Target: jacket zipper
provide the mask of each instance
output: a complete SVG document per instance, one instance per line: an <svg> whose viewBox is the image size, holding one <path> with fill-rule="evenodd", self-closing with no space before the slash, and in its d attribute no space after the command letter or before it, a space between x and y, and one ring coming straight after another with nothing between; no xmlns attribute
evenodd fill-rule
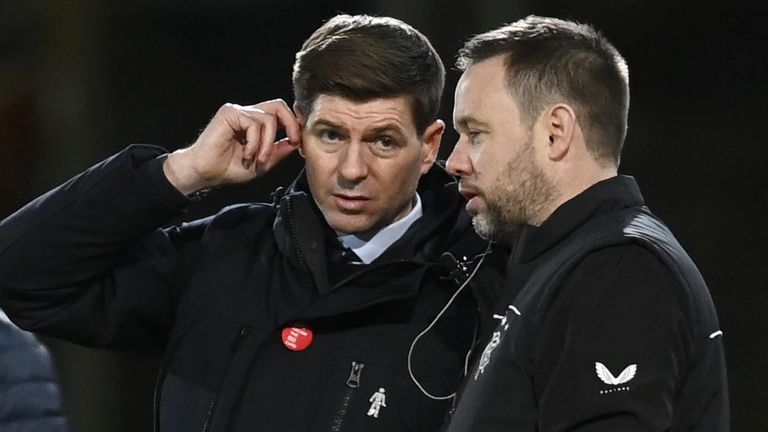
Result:
<svg viewBox="0 0 768 432"><path fill-rule="evenodd" d="M221 389L218 390L211 401L209 405L205 420L202 428L202 432L206 432L209 430L210 426L211 419L215 408L218 401L218 394Z"/></svg>
<svg viewBox="0 0 768 432"><path fill-rule="evenodd" d="M211 422L219 397L223 385L229 372L229 368L228 366L222 378L216 393L210 403L202 429L202 432L206 432L210 430ZM238 336L232 345L233 357L232 361L234 361L234 356L246 340L253 330L253 328L249 326L243 326L240 331Z"/></svg>
<svg viewBox="0 0 768 432"><path fill-rule="evenodd" d="M340 432L353 395L355 391L360 385L361 372L365 365L362 363L353 361L352 364L349 376L346 382L346 388L338 408L334 416L332 425L331 432Z"/></svg>

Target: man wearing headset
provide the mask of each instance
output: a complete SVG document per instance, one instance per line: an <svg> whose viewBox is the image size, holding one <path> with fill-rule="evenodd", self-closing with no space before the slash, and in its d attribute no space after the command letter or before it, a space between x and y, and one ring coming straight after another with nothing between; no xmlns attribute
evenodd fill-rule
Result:
<svg viewBox="0 0 768 432"><path fill-rule="evenodd" d="M616 174L627 127L629 96L627 64L613 45L589 26L552 18L532 16L468 40L457 62L463 74L457 86L453 118L460 137L445 167L460 178L460 188L479 234L516 239L507 268L505 288L494 313L499 323L466 380L448 431L728 431L728 397L722 335L710 294L698 270L666 226L648 210L634 178Z"/></svg>
<svg viewBox="0 0 768 432"><path fill-rule="evenodd" d="M440 427L454 389L464 373L467 355L479 332L472 287L451 298L471 275L473 285L490 287L496 276L488 243L475 235L452 178L434 163L445 124L436 117L444 81L444 67L424 35L397 19L337 15L308 38L297 55L293 76L295 103L292 110L280 99L250 106L222 105L193 146L171 153L154 146L133 146L98 164L23 208L0 224L0 302L14 321L24 328L89 346L165 353L156 398L156 426L160 431L287 430L430 431ZM244 204L224 209L217 215L177 227L159 229L206 189L256 179L297 148L307 162L304 172L270 204ZM277 140L281 128L287 137Z"/></svg>

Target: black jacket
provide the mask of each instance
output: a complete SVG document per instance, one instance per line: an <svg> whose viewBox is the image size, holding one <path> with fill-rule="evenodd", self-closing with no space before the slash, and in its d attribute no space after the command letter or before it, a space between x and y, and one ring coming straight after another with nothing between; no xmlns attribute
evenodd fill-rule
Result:
<svg viewBox="0 0 768 432"><path fill-rule="evenodd" d="M2 310L0 310L0 432L23 432L27 431L48 432L68 432L67 423L61 411L61 400L51 359L45 347L31 334L19 329L9 321Z"/></svg>
<svg viewBox="0 0 768 432"><path fill-rule="evenodd" d="M500 306L495 312L499 325L468 376L448 431L547 431L727 431L729 427L728 396L722 337L712 300L698 270L667 228L645 208L640 192L633 178L620 176L598 183L560 207L539 227L525 227L508 264L507 282Z"/></svg>
<svg viewBox="0 0 768 432"><path fill-rule="evenodd" d="M314 205L302 177L274 204L244 204L231 207L210 218L163 230L158 229L188 203L165 179L161 170L163 149L149 146L132 146L26 206L0 224L0 280L3 306L21 327L89 346L164 353L165 359L156 396L157 427L162 431L210 430L321 431L434 430L442 423L447 402L427 399L409 378L407 355L414 337L429 324L456 289L456 283L440 260L445 250L474 263L487 245L473 233L451 178L437 166L422 178L419 188L425 214L375 262L354 268L326 257L336 239ZM465 354L474 341L477 304L467 289L414 349L412 366L414 374L433 395L451 394L462 376ZM314 330L314 341L305 351L293 352L283 346L281 331L297 321ZM382 387L386 392L386 403L377 418L367 415L371 397ZM498 279L493 267L484 265L474 282L475 286Z"/></svg>

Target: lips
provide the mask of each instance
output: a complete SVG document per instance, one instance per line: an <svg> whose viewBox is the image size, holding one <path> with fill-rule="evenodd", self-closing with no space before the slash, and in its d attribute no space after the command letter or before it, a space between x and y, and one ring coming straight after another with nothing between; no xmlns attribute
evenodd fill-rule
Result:
<svg viewBox="0 0 768 432"><path fill-rule="evenodd" d="M459 192L465 199L470 200L481 193L478 190L478 189L471 185L460 181L458 189Z"/></svg>
<svg viewBox="0 0 768 432"><path fill-rule="evenodd" d="M479 191L471 186L464 184L459 184L459 192L467 201L465 208L469 213L474 215L478 213L481 205L480 200L480 195Z"/></svg>
<svg viewBox="0 0 768 432"><path fill-rule="evenodd" d="M341 194L337 193L332 195L335 202L338 207L343 210L355 212L363 210L367 202L371 199L362 195Z"/></svg>

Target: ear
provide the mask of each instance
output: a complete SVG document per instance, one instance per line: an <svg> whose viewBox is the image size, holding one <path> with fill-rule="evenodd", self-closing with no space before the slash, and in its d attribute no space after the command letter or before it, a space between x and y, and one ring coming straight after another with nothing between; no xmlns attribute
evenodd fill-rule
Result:
<svg viewBox="0 0 768 432"><path fill-rule="evenodd" d="M302 111L299 108L298 103L294 102L292 107L298 121L301 127L302 135L305 129L306 123L306 117ZM303 136L298 146L298 152L303 159L305 157L303 145L304 141Z"/></svg>
<svg viewBox="0 0 768 432"><path fill-rule="evenodd" d="M548 143L547 156L549 160L558 161L562 159L567 155L571 148L577 126L577 121L575 113L572 107L566 104L560 103L549 108L545 115L545 128L544 132L548 134Z"/></svg>
<svg viewBox="0 0 768 432"><path fill-rule="evenodd" d="M445 130L445 123L441 120L438 119L427 127L422 137L422 150L421 175L425 174L431 167L436 160L443 134Z"/></svg>

